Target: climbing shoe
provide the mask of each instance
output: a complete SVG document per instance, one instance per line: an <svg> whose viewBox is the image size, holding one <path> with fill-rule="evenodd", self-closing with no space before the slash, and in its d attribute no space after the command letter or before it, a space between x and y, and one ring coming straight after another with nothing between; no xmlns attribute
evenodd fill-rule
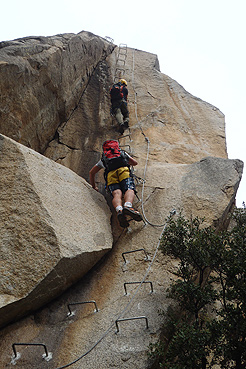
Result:
<svg viewBox="0 0 246 369"><path fill-rule="evenodd" d="M124 128L125 130L124 124L120 124L119 131L120 134L123 134L124 132Z"/></svg>
<svg viewBox="0 0 246 369"><path fill-rule="evenodd" d="M124 215L128 215L133 219L137 221L141 221L143 219L141 214L138 211L131 207L124 207L123 209L123 213Z"/></svg>
<svg viewBox="0 0 246 369"><path fill-rule="evenodd" d="M129 122L130 121L126 120L124 122L124 128L127 129L129 128Z"/></svg>
<svg viewBox="0 0 246 369"><path fill-rule="evenodd" d="M124 214L123 215L123 211L118 211L117 216L119 223L122 228L127 228L129 225L129 223L126 218Z"/></svg>

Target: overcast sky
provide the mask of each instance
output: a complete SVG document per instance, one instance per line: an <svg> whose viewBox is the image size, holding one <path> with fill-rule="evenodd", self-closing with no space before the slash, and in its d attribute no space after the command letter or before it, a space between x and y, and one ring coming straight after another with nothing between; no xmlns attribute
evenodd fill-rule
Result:
<svg viewBox="0 0 246 369"><path fill-rule="evenodd" d="M45 0L37 2L26 0L12 0L2 2L1 7L0 41L10 40L27 36L50 36L62 33L78 33L83 30L88 31L103 37L108 36L112 38L117 45L123 43L130 47L157 54L159 59L161 71L177 81L190 93L216 106L225 114L227 147L229 159L241 159L246 163L246 150L245 146L246 124L244 108L246 101L246 49L245 45L246 27L246 0L154 0L150 1L138 0L125 0L121 2L113 0L106 1L98 0L72 0L68 1L60 0ZM246 199L246 166L237 196L237 206L241 206Z"/></svg>

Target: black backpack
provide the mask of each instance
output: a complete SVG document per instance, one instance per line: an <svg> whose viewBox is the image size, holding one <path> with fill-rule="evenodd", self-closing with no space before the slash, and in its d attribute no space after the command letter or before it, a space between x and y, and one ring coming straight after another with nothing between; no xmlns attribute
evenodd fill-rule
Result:
<svg viewBox="0 0 246 369"><path fill-rule="evenodd" d="M123 94L122 91L124 86L119 83L115 84L114 84L110 90L111 101L112 100L120 100L123 98Z"/></svg>

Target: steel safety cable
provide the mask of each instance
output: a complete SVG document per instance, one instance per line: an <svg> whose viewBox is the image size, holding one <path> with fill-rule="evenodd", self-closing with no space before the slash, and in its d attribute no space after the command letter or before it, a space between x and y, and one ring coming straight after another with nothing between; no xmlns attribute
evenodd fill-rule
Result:
<svg viewBox="0 0 246 369"><path fill-rule="evenodd" d="M102 335L92 346L92 347L79 357L73 361L65 365L61 366L55 369L64 369L69 367L73 365L79 361L91 352L108 334L115 325L115 321L119 319L123 316L123 314L127 312L128 309L132 303L148 275L156 257L160 244L162 237L167 225L170 218L176 214L176 210L172 209L169 214L170 214L164 225L161 233L159 237L158 243L151 261L143 278L135 292L125 307L119 314L117 318Z"/></svg>
<svg viewBox="0 0 246 369"><path fill-rule="evenodd" d="M135 48L133 51L133 57L132 76L132 84L134 92L135 98L134 104L135 106L135 113L136 119L141 131L144 136L147 143L147 149L146 160L142 185L142 186L141 207L143 215L144 221L150 225L154 227L163 227L165 224L165 222L161 224L155 224L148 220L145 213L144 206L144 193L146 177L148 162L150 147L150 141L148 137L145 134L141 126L140 122L138 118L137 105L137 95L135 87L134 75L135 65ZM149 116L149 114L144 118L144 119Z"/></svg>
<svg viewBox="0 0 246 369"><path fill-rule="evenodd" d="M132 83L134 94L134 100L135 114L137 121L138 124L141 131L141 132L145 138L146 140L147 138L141 126L138 118L137 109L137 95L135 87L134 73L135 67L135 49L133 49L133 57L132 74Z"/></svg>

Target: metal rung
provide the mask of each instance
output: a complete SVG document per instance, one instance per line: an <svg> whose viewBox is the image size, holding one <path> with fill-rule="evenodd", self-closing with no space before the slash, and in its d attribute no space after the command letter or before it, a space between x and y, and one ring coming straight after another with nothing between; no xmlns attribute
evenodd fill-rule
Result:
<svg viewBox="0 0 246 369"><path fill-rule="evenodd" d="M124 76L125 73L117 73L116 75L115 73L114 82L116 82L117 80L117 83L119 79L123 76Z"/></svg>
<svg viewBox="0 0 246 369"><path fill-rule="evenodd" d="M121 149L123 147L128 147L129 150L127 151L131 152L131 148L130 145L121 145Z"/></svg>
<svg viewBox="0 0 246 369"><path fill-rule="evenodd" d="M153 285L151 281L144 281L142 282L125 282L124 285L125 293L127 296L127 292L126 285L129 284L139 284L144 283L142 284L146 283L150 283L151 288L151 292L149 293L153 293Z"/></svg>
<svg viewBox="0 0 246 369"><path fill-rule="evenodd" d="M125 53L126 55L127 51L127 47L118 47L118 53L126 52Z"/></svg>
<svg viewBox="0 0 246 369"><path fill-rule="evenodd" d="M119 48L123 48L127 49L127 44L120 43L119 46Z"/></svg>
<svg viewBox="0 0 246 369"><path fill-rule="evenodd" d="M124 60L125 63L127 56L127 54L126 53L122 53L118 52L117 59L118 60Z"/></svg>
<svg viewBox="0 0 246 369"><path fill-rule="evenodd" d="M110 38L112 37L106 36L105 35L105 39L111 43L114 43L114 39Z"/></svg>
<svg viewBox="0 0 246 369"><path fill-rule="evenodd" d="M123 68L119 68L117 67L115 71L115 75L116 74L119 72L123 74L125 74L125 69Z"/></svg>
<svg viewBox="0 0 246 369"><path fill-rule="evenodd" d="M125 57L125 59L121 58L118 56L116 62L116 67L123 68L121 67L125 67L126 59Z"/></svg>
<svg viewBox="0 0 246 369"><path fill-rule="evenodd" d="M117 58L116 63L119 61L121 61L125 63L126 61L126 57L123 56L126 56L122 54L118 54Z"/></svg>
<svg viewBox="0 0 246 369"><path fill-rule="evenodd" d="M70 306L74 305L78 305L90 303L94 303L96 312L98 312L98 308L96 302L93 300L89 301L81 302L71 303L66 306L68 306L68 310L69 310L68 316L71 315L72 315L72 310L71 312Z"/></svg>
<svg viewBox="0 0 246 369"><path fill-rule="evenodd" d="M125 263L126 263L126 260L124 255L126 254L142 251L144 251L145 255L146 255L145 260L148 260L148 255L146 251L144 250L146 249L141 248L143 249L132 250L134 251L123 252L122 255L123 258Z"/></svg>
<svg viewBox="0 0 246 369"><path fill-rule="evenodd" d="M150 328L148 326L148 321L147 317L143 316L138 316L140 317L134 317L122 319L118 319L115 321L117 330L116 333L120 332L119 331L119 329L118 322L123 321L134 320L141 319L145 319L146 323L146 329Z"/></svg>
<svg viewBox="0 0 246 369"><path fill-rule="evenodd" d="M128 137L130 138L130 142L132 142L131 136L130 133L119 137L118 140L118 141L123 138ZM130 129L129 130L130 132Z"/></svg>
<svg viewBox="0 0 246 369"><path fill-rule="evenodd" d="M124 54L118 53L116 60L116 65L118 61L123 61L125 63L127 58L127 54Z"/></svg>
<svg viewBox="0 0 246 369"><path fill-rule="evenodd" d="M124 76L125 73L116 73L114 78L115 79L113 80L118 82L119 79L123 77L121 76Z"/></svg>
<svg viewBox="0 0 246 369"><path fill-rule="evenodd" d="M45 352L45 356L48 358L50 356L47 350L47 348L45 344L39 343L15 343L13 344L12 345L12 346L15 358L17 358L17 352L15 346L42 346L44 348Z"/></svg>
<svg viewBox="0 0 246 369"><path fill-rule="evenodd" d="M114 78L114 83L117 83L118 81L122 76L120 75L117 76L117 74Z"/></svg>
<svg viewBox="0 0 246 369"><path fill-rule="evenodd" d="M125 66L125 60L119 59L117 59L116 64L116 66L123 67ZM122 65L121 63L122 61Z"/></svg>
<svg viewBox="0 0 246 369"><path fill-rule="evenodd" d="M126 54L120 54L118 53L117 57L117 61L115 62L119 61L123 61L125 64L126 58Z"/></svg>
<svg viewBox="0 0 246 369"><path fill-rule="evenodd" d="M119 47L118 50L118 54L124 54L122 53L127 54L127 46L126 48L122 47Z"/></svg>

